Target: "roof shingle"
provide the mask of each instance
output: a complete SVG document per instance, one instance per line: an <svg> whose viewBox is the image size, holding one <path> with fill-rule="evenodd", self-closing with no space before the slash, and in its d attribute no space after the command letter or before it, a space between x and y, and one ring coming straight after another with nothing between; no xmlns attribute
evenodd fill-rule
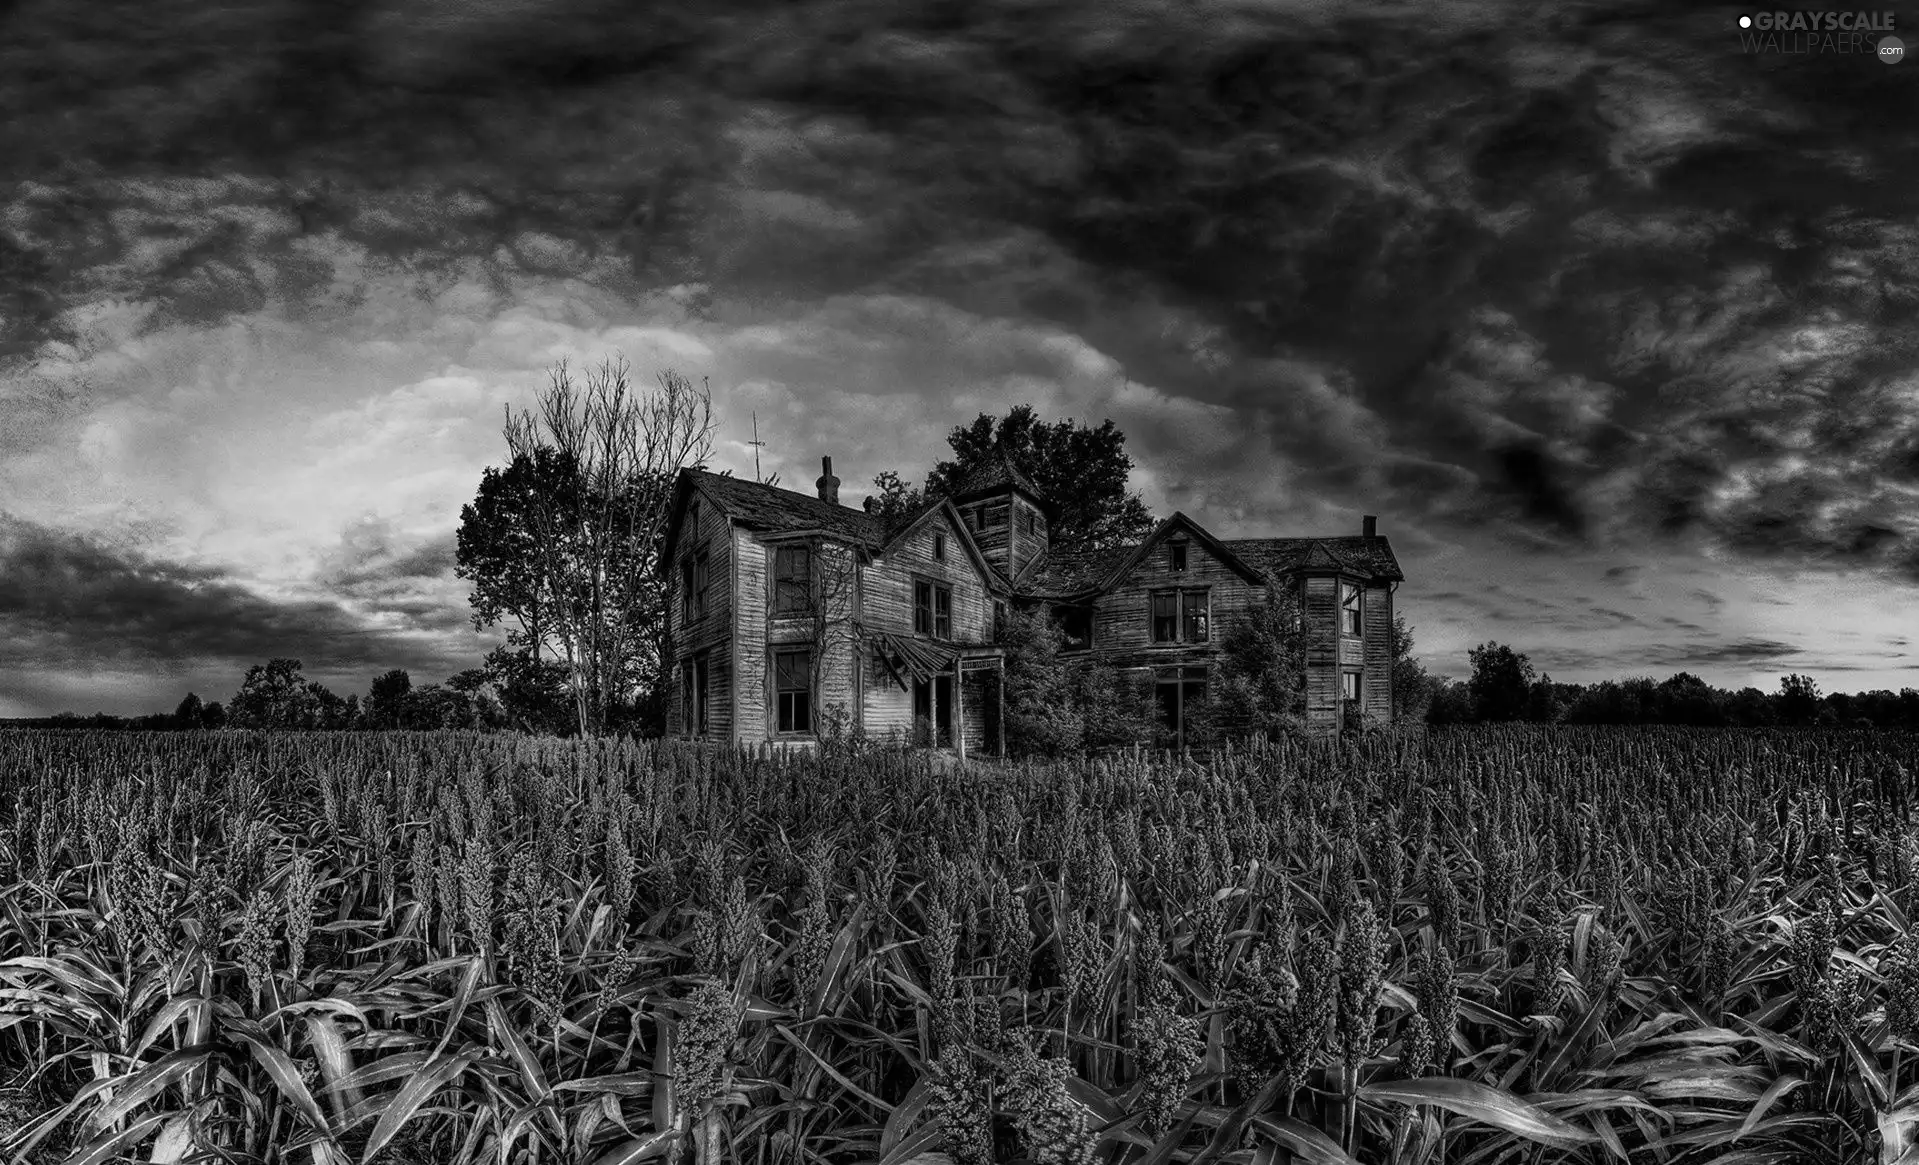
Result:
<svg viewBox="0 0 1919 1165"><path fill-rule="evenodd" d="M828 502L812 496L774 486L716 474L703 470L688 470L699 486L707 490L735 521L751 529L776 531L820 530L846 540L866 545L878 545L885 533L879 520L865 511Z"/></svg>

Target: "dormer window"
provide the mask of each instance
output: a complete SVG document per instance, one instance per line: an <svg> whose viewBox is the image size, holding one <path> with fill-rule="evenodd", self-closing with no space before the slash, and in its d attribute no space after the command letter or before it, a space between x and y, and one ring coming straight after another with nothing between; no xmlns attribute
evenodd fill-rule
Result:
<svg viewBox="0 0 1919 1165"><path fill-rule="evenodd" d="M1187 570L1188 564L1188 545L1183 542L1175 542L1170 545L1170 569L1175 572L1183 572Z"/></svg>
<svg viewBox="0 0 1919 1165"><path fill-rule="evenodd" d="M944 562L946 558L946 537L944 533L934 533L932 543L932 556L934 560Z"/></svg>

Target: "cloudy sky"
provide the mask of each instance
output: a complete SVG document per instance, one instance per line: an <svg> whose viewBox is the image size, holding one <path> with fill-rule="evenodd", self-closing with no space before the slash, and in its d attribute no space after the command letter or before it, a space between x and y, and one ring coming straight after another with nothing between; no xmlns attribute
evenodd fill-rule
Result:
<svg viewBox="0 0 1919 1165"><path fill-rule="evenodd" d="M1886 66L1865 55L1744 55L1732 7L1306 0L846 0L653 6L610 0L159 0L93 4L24 0L0 18L0 716L170 708L187 689L226 699L248 664L288 654L343 692L396 665L432 680L477 663L492 640L472 630L451 554L459 507L502 454L501 408L530 399L553 361L623 354L642 377L667 366L709 383L721 420L720 466L749 471L755 411L768 470L807 484L830 453L852 502L880 469L921 476L954 424L1016 404L1124 428L1148 505L1190 513L1224 536L1353 532L1376 512L1408 575L1400 600L1431 666L1462 675L1470 643L1509 641L1562 681L1689 670L1726 685L1809 671L1830 691L1919 685L1919 158L1919 63Z"/></svg>

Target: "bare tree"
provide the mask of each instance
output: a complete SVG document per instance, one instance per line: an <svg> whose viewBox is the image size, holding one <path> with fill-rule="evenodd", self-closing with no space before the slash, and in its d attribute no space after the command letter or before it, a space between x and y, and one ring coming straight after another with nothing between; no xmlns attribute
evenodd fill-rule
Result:
<svg viewBox="0 0 1919 1165"><path fill-rule="evenodd" d="M567 666L570 692L582 734L598 734L606 730L609 710L649 684L659 685L664 632L664 583L658 567L676 477L683 467L703 465L711 455L714 426L709 392L670 369L658 373L658 388L639 392L630 383L625 359L606 360L576 381L564 361L554 367L534 407L517 412L507 407L504 435L511 454L536 459L544 449L564 467L561 482L530 505L526 520L535 536L534 558L548 606L545 629Z"/></svg>
<svg viewBox="0 0 1919 1165"><path fill-rule="evenodd" d="M861 552L857 547L822 539L813 555L813 601L811 607L811 677L815 706L813 723L814 735L824 737L845 728L844 721L852 716L844 705L828 708L820 699L827 678L842 646L851 669L860 668L862 660L855 627ZM849 670L848 700L857 699L857 687L852 683L853 671Z"/></svg>

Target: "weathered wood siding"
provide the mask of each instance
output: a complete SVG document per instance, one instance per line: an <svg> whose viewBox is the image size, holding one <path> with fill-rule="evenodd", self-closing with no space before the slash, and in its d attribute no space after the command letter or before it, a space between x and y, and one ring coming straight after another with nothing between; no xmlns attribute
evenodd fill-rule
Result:
<svg viewBox="0 0 1919 1165"><path fill-rule="evenodd" d="M682 662L705 650L708 654L708 735L726 737L732 733L734 676L732 627L734 612L732 589L734 542L729 521L710 501L694 494L700 505L697 521L688 521L680 531L673 562L668 565L668 624L673 650L669 678L670 697L667 712L667 733L686 734L690 726L683 723ZM708 554L705 613L688 621L684 613L681 564L703 550Z"/></svg>
<svg viewBox="0 0 1919 1165"><path fill-rule="evenodd" d="M993 755L995 742L989 736L988 725L991 718L987 706L992 690L986 674L978 669L968 669L963 673L958 694L961 701L960 729L968 757Z"/></svg>
<svg viewBox="0 0 1919 1165"><path fill-rule="evenodd" d="M741 722L750 739L782 739L778 726L773 653L782 648L803 647L813 653L811 711L816 723L823 725L828 717L842 716L848 730L856 724L855 683L851 643L860 608L860 582L855 551L844 544L812 538L769 538L760 544L761 569L756 592L761 611L758 690L756 696L760 717ZM812 559L811 610L799 613L776 613L774 599L776 550L780 545L807 545Z"/></svg>
<svg viewBox="0 0 1919 1165"><path fill-rule="evenodd" d="M1150 666L1184 666L1211 662L1227 629L1264 597L1264 584L1255 585L1205 551L1197 541L1188 542L1186 571L1172 571L1167 543L1159 544L1108 593L1095 602L1092 654L1123 668ZM1209 594L1208 640L1199 644L1153 644L1151 636L1151 592L1163 589L1205 589ZM1084 653L1069 653L1067 659L1087 658Z"/></svg>
<svg viewBox="0 0 1919 1165"><path fill-rule="evenodd" d="M870 632L885 632L899 636L925 638L914 631L915 581L921 579L942 582L951 588L952 643L982 645L992 641L992 598L987 580L961 543L961 532L944 512L934 512L892 546L884 556L868 562L861 570L861 623ZM912 695L869 650L862 652L865 677L863 720L867 733L882 737L894 732L909 740L912 729ZM935 533L946 535L945 561L933 558Z"/></svg>
<svg viewBox="0 0 1919 1165"><path fill-rule="evenodd" d="M733 536L735 617L733 621L735 672L733 715L737 739L749 741L767 738L767 618L771 565L769 549L751 531L736 529Z"/></svg>
<svg viewBox="0 0 1919 1165"><path fill-rule="evenodd" d="M1338 580L1329 576L1310 576L1304 582L1304 614L1306 649L1306 696L1308 725L1316 729L1334 728L1338 725L1340 686L1338 663L1339 641Z"/></svg>
<svg viewBox="0 0 1919 1165"><path fill-rule="evenodd" d="M1389 723L1392 718L1391 680L1392 668L1391 646L1393 614L1392 590L1386 585L1371 585L1365 588L1363 597L1364 671L1362 682L1362 703L1367 714L1383 723Z"/></svg>

